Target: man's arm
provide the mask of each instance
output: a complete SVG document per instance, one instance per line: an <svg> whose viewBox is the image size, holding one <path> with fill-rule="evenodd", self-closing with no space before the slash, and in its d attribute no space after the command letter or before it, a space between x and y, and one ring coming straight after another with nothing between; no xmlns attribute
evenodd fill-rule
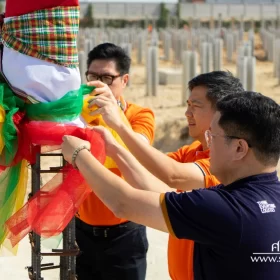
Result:
<svg viewBox="0 0 280 280"><path fill-rule="evenodd" d="M203 173L199 167L193 163L183 163L177 162L161 152L146 143L133 131L124 124L117 109L116 105L112 102L110 98L105 95L100 95L91 100L90 106L97 105L99 109L91 113L91 115L102 114L103 120L118 133L130 151L144 167L150 171L154 175L169 186L176 189L185 190L191 190L197 188L202 188L205 186Z"/></svg>
<svg viewBox="0 0 280 280"><path fill-rule="evenodd" d="M152 174L139 163L132 154L120 145L118 145L113 148L114 150L111 156L116 163L122 174L127 182L134 187L140 189L160 193L164 193L175 189L172 189Z"/></svg>
<svg viewBox="0 0 280 280"><path fill-rule="evenodd" d="M76 164L82 174L94 192L109 209L117 216L166 232L168 231L160 205L160 194L158 193L134 189L128 183L108 170L93 157L90 152L86 150L81 150L76 159Z"/></svg>
<svg viewBox="0 0 280 280"><path fill-rule="evenodd" d="M123 125L121 123L118 127L114 128L122 139L130 151L138 160L142 165L158 178L169 186L176 189L185 190L189 190L194 189L201 188L205 187L204 176L201 169L197 165L193 163L181 163L174 160L170 158L166 155L153 147L146 144L130 130Z"/></svg>
<svg viewBox="0 0 280 280"><path fill-rule="evenodd" d="M106 148L106 154L114 160L125 179L130 185L136 188L160 193L163 193L174 190L161 181L142 166L132 154L125 148L118 143L112 135L109 130L103 127L94 127L91 129L101 134L105 142Z"/></svg>

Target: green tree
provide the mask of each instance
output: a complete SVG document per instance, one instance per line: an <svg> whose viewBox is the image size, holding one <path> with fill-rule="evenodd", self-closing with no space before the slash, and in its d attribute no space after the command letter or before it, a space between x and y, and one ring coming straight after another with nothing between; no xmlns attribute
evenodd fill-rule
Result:
<svg viewBox="0 0 280 280"><path fill-rule="evenodd" d="M176 16L179 18L180 18L180 5L181 7L180 2L181 4L180 0L177 4Z"/></svg>
<svg viewBox="0 0 280 280"><path fill-rule="evenodd" d="M93 5L91 4L89 4L87 8L87 10L84 16L80 21L80 26L83 27L92 27L94 26L93 9Z"/></svg>
<svg viewBox="0 0 280 280"><path fill-rule="evenodd" d="M178 20L178 26L179 28L183 26L183 21L181 20L180 13L181 4L179 4L183 2L179 0L179 2L177 4L176 16Z"/></svg>
<svg viewBox="0 0 280 280"><path fill-rule="evenodd" d="M160 27L165 28L166 26L169 13L169 10L166 8L164 3L160 3L160 16L157 22L158 27Z"/></svg>

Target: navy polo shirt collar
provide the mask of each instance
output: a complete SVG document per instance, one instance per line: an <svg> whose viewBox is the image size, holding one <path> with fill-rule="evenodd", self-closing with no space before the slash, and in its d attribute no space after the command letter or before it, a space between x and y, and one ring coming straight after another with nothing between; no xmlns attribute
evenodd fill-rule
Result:
<svg viewBox="0 0 280 280"><path fill-rule="evenodd" d="M269 182L273 183L278 181L277 172L275 171L271 173L266 173L254 175L244 178L238 180L226 186L222 185L224 186L221 187L227 190L231 190L236 189L242 187L244 187L248 184L246 183L253 184L255 181L256 183L260 182L264 182L269 183Z"/></svg>

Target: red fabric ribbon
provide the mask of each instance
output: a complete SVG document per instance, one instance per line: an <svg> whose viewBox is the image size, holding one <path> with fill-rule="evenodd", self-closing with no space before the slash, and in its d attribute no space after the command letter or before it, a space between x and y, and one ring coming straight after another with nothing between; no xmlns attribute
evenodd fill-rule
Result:
<svg viewBox="0 0 280 280"><path fill-rule="evenodd" d="M8 232L8 237L13 247L29 232L33 231L39 235L46 238L60 234L71 220L80 206L91 190L79 172L79 171L68 165L42 188L17 212L12 217L7 220L6 225ZM75 126L49 122L38 122L32 121L21 124L19 129L20 133L20 148L17 154L18 158L27 158L32 159L34 154L30 147L37 145L39 146L46 145L52 146L61 144L63 135L72 135L91 142L91 153L104 165L106 155L104 142L101 136L96 132L89 129L82 129Z"/></svg>

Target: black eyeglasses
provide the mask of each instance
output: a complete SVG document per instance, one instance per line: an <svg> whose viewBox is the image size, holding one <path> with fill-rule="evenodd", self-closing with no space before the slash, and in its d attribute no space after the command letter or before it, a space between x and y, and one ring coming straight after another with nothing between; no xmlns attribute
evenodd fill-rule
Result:
<svg viewBox="0 0 280 280"><path fill-rule="evenodd" d="M108 85L112 85L113 81L117 78L122 76L121 74L117 75L98 75L91 73L88 71L86 73L85 72L86 78L88 82L92 81L96 81L99 80L104 83Z"/></svg>
<svg viewBox="0 0 280 280"><path fill-rule="evenodd" d="M222 137L230 139L243 139L243 138L238 137L236 136L224 135L216 134L212 134L210 130L206 130L205 133L205 137L208 148L211 146L212 141L213 137ZM252 147L249 142L245 139L244 140L247 142L249 148L251 148Z"/></svg>

